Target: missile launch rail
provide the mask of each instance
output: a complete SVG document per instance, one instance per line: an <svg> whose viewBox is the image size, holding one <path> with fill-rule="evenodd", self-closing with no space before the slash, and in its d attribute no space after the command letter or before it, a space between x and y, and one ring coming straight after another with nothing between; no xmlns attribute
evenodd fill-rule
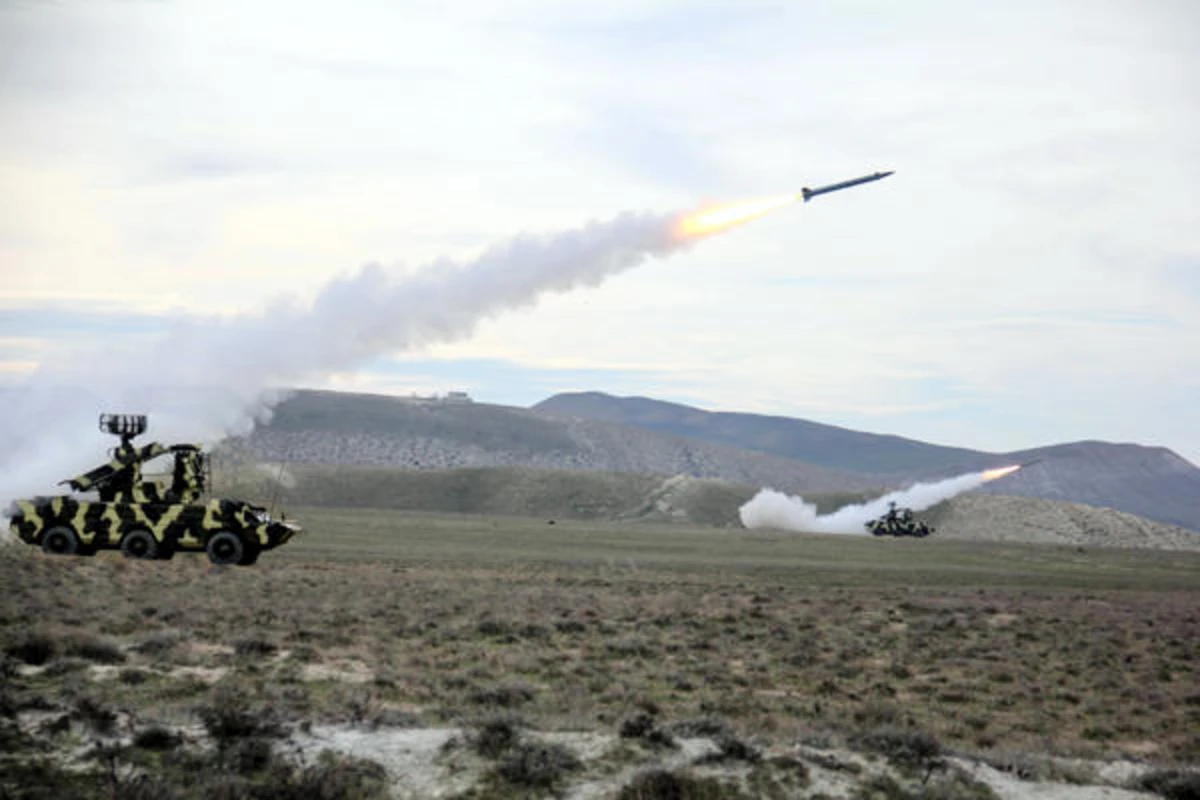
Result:
<svg viewBox="0 0 1200 800"><path fill-rule="evenodd" d="M63 482L77 493L94 493L95 497L68 495L17 500L10 509L10 530L21 542L40 547L48 554L90 556L102 549L119 549L126 557L138 559L171 559L177 551L205 551L213 564L253 565L261 552L284 545L302 530L293 522L272 519L266 508L240 500L217 498L201 501L209 482L208 457L193 444L162 445L156 442L137 448L132 440L147 430L147 416L130 414L101 414L99 424L101 431L121 438L109 462ZM166 454L172 457L173 467L169 486L154 480L144 480L140 470L145 463Z"/></svg>

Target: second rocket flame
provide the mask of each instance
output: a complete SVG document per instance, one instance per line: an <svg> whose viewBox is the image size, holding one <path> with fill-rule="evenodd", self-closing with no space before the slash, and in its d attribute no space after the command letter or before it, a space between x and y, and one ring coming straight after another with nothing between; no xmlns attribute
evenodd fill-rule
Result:
<svg viewBox="0 0 1200 800"><path fill-rule="evenodd" d="M1021 469L1022 465L1013 465L1010 466L995 468L984 471L982 474L984 481L992 481L1006 476Z"/></svg>

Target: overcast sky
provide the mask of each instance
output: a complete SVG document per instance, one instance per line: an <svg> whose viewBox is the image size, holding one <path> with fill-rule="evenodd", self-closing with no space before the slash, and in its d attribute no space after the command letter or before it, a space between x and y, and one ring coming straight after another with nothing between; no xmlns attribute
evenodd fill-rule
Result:
<svg viewBox="0 0 1200 800"><path fill-rule="evenodd" d="M630 210L664 212L784 192L893 168L889 179L786 209L675 255L487 321L465 341L376 356L309 385L397 393L464 390L480 401L527 406L561 390L597 390L674 400L710 409L765 412L998 452L1083 438L1164 445L1200 463L1200 6L1190 0L941 2L578 2L69 2L0 2L0 381L27 382L38 368L101 341L116 359L169 328L177 315L245 314L285 294L302 300L370 261L414 273L439 258L466 259L518 233L569 229Z"/></svg>

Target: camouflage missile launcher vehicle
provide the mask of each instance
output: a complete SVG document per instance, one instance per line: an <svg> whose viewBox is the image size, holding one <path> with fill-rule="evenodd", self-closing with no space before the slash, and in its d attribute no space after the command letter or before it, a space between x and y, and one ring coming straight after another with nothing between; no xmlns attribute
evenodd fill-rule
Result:
<svg viewBox="0 0 1200 800"><path fill-rule="evenodd" d="M22 541L52 554L91 556L99 549L120 549L126 557L142 559L170 559L177 551L205 551L213 564L253 565L261 552L285 544L302 529L293 523L273 520L265 508L233 499L202 499L208 479L207 458L199 448L190 444L135 446L132 440L147 429L146 415L105 414L100 417L100 430L121 437L111 461L79 476L62 482L78 493L94 493L96 499L73 496L40 497L15 501L9 529ZM146 462L170 454L174 465L169 486L155 480L143 480L141 469Z"/></svg>
<svg viewBox="0 0 1200 800"><path fill-rule="evenodd" d="M918 520L913 516L912 510L907 508L898 509L893 501L889 506L887 513L877 519L866 522L866 528L871 534L877 536L890 536L899 537L908 536L921 538L926 537L933 533L934 529L926 523Z"/></svg>

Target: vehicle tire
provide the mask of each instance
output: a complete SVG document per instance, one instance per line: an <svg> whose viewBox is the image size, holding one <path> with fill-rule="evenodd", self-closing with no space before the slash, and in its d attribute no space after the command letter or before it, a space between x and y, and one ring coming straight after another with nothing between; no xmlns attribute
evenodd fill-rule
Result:
<svg viewBox="0 0 1200 800"><path fill-rule="evenodd" d="M210 562L216 565L233 565L241 563L245 556L246 548L241 538L236 534L226 531L222 531L211 536L207 542L206 549Z"/></svg>
<svg viewBox="0 0 1200 800"><path fill-rule="evenodd" d="M65 526L55 526L44 532L41 541L42 548L45 553L55 555L77 555L81 548L81 543L76 532L72 528Z"/></svg>
<svg viewBox="0 0 1200 800"><path fill-rule="evenodd" d="M125 534L121 540L120 549L126 558L146 560L151 560L158 557L159 545L158 540L146 529L135 529Z"/></svg>
<svg viewBox="0 0 1200 800"><path fill-rule="evenodd" d="M256 563L261 552L261 546L256 542L246 542L243 555L238 564L244 566L249 566Z"/></svg>

